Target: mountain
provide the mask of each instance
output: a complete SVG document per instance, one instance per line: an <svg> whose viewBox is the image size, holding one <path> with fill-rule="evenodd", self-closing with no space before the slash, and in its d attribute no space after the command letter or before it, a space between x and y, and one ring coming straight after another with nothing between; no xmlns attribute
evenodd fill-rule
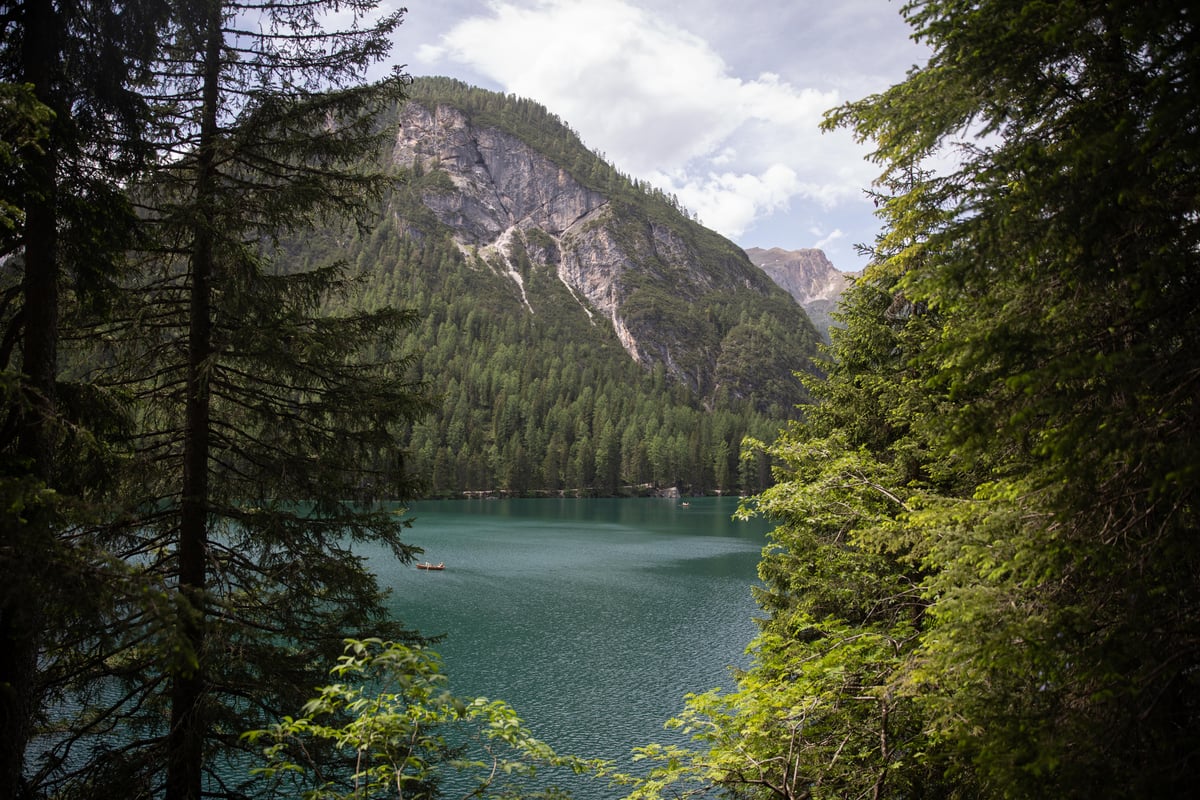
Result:
<svg viewBox="0 0 1200 800"><path fill-rule="evenodd" d="M631 359L649 369L662 364L668 375L703 396L726 391L742 398L763 390L763 374L754 368L764 359L781 358L780 366L806 370L816 332L808 319L779 292L777 286L732 243L688 218L673 201L630 181L580 145L572 133L535 104L475 90L455 82L426 79L414 87L412 100L399 110L392 164L401 171L438 174L440 180L422 190L420 201L467 256L512 281L515 296L531 315L540 312L525 285L528 278L520 264L555 275L589 319L610 325ZM793 404L803 397L796 384L792 391L772 390L766 401ZM408 232L420 236L421 227L414 222Z"/></svg>
<svg viewBox="0 0 1200 800"><path fill-rule="evenodd" d="M836 309L843 291L853 280L853 274L838 271L821 250L813 248L794 250L750 248L746 252L750 260L759 267L802 306L823 338L828 342L828 329L833 322L831 315Z"/></svg>
<svg viewBox="0 0 1200 800"><path fill-rule="evenodd" d="M418 80L389 123L395 133L382 157L396 178L377 218L364 230L327 229L284 244L301 267L341 258L361 274L360 305L412 308L421 321L387 356L410 359L408 378L428 384L442 409L410 430L409 453L413 469L428 476L431 495L471 492L612 494L650 491L753 492L770 482L769 466L760 454L740 459L743 437L769 439L807 397L796 373L814 371L819 335L799 305L730 241L701 226L672 197L628 177L584 146L568 126L537 103L438 78Z"/></svg>

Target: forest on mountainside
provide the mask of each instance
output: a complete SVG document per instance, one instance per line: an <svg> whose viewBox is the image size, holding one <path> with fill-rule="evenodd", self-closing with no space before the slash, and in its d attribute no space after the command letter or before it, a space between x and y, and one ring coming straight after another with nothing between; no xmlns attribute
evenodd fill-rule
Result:
<svg viewBox="0 0 1200 800"><path fill-rule="evenodd" d="M454 496L476 492L518 495L558 494L604 496L647 494L674 487L685 493L755 493L770 484L769 460L761 450L740 457L743 437L770 437L787 414L776 405L771 415L757 410L753 399L726 398L708 406L683 384L669 380L660 366L652 374L631 360L608 325L592 324L566 288L550 274L532 272L525 291L548 300L531 314L521 305L512 282L487 269L469 266L453 244L419 245L410 241L402 245L393 274L376 283L384 297L404 297L429 312L398 342L397 352L418 354L408 374L412 381L426 384L440 408L407 427L406 449L410 470L426 479L426 496ZM370 264L387 263L388 259L367 257Z"/></svg>
<svg viewBox="0 0 1200 800"><path fill-rule="evenodd" d="M638 366L623 348L608 320L596 317L547 265L535 263L528 253L549 248L547 233L533 227L512 238L508 259L522 279L519 286L505 274L509 264L490 263L478 250L455 242L463 233L436 220L426 198L459 191L442 168L387 166L392 184L366 230L311 230L284 243L284 264L303 271L327 259L345 260L359 279L358 292L329 306L331 311L404 307L421 317L390 349L373 353L381 359L402 355L413 359L406 376L438 399L432 413L404 428L410 471L425 478L424 495L438 497L471 494L610 496L660 492L751 494L771 485L770 462L761 448L742 453L743 439L768 440L783 422L796 416L806 396L795 374L813 370L818 337L797 305L781 290L768 294L712 289L690 303L680 299L672 282L628 272L625 279L638 288L622 311L680 345L676 355L721 353L711 368L711 386L688 388L661 366ZM469 114L472 125L499 126L608 199L617 230L661 224L682 232L694 256L687 269L721 286L732 260L754 269L734 244L688 219L672 198L624 175L583 146L576 135L538 103L475 88L446 78L421 78L408 88L411 103L448 104ZM379 159L391 164L386 142Z"/></svg>
<svg viewBox="0 0 1200 800"><path fill-rule="evenodd" d="M715 366L722 389L705 397L668 376L660 365L649 371L629 358L607 321L594 322L555 274L518 257L530 310L512 281L465 253L444 233L418 238L403 235L396 218L412 219L424 178L411 178L391 193L387 212L369 232L342 245L336 255L352 260L361 281L352 299L338 301L331 309L389 307L401 302L420 313L420 321L375 357L412 356L406 377L438 399L434 411L404 428L408 469L423 478L425 496L456 496L476 492L518 495L561 494L588 496L636 495L677 488L684 493L754 493L771 484L769 460L761 449L742 454L743 438L769 439L782 422L797 413L793 373L807 366L805 342L768 312L768 303L715 297L706 313L728 332L724 358ZM737 340L766 336L793 344L772 363L762 362L761 347L736 348ZM309 261L316 237L310 234L294 253L301 263ZM742 397L731 389L749 387Z"/></svg>

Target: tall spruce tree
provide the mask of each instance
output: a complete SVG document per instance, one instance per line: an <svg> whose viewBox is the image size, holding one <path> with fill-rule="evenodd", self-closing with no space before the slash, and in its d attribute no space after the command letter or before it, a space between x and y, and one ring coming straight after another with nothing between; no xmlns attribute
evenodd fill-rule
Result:
<svg viewBox="0 0 1200 800"><path fill-rule="evenodd" d="M88 351L95 381L131 408L135 419L124 445L125 512L102 524L99 535L110 552L133 570L125 597L114 597L109 625L78 645L94 652L91 690L67 735L52 741L53 760L65 766L50 781L61 794L195 798L233 793L246 776L239 734L297 706L348 635L412 636L387 619L379 588L354 545L370 541L408 559L413 551L400 540L405 520L373 501L405 499L413 490L395 436L395 426L424 412L426 403L402 377L404 363L370 363L361 355L414 321L411 313L392 309L332 316L323 311L330 297L354 292L343 263L307 269L289 263L275 243L312 225L348 224L377 197L386 178L375 162L384 131L375 116L402 98L407 78L399 72L372 84L365 73L385 58L404 11L381 13L375 2L238 3L215 1L174 3L152 94L158 112L158 164L131 187L146 235L100 345Z"/></svg>
<svg viewBox="0 0 1200 800"><path fill-rule="evenodd" d="M957 167L919 181L885 206L895 252L884 261L906 295L942 319L938 340L909 358L927 386L950 401L922 426L941 469L983 464L989 469L966 498L927 503L910 521L921 531L932 621L905 684L929 713L931 733L955 744L964 763L994 795L1081 797L1182 796L1200 760L1200 551L1195 544L1199 417L1195 390L1200 330L1196 306L1200 164L1200 26L1194 14L1174 2L1084 1L1049 4L996 1L966 7L945 1L909 4L910 21L935 52L928 65L882 95L849 106L833 118L877 142L888 176L903 174L964 134L976 143L956 152Z"/></svg>
<svg viewBox="0 0 1200 800"><path fill-rule="evenodd" d="M103 562L72 532L84 509L104 497L97 464L102 436L97 425L106 410L87 386L72 381L59 364L64 319L101 304L129 242L134 217L121 188L148 154L146 131L150 114L142 92L166 7L160 0L135 0L115 9L111 3L28 0L0 5L0 163L4 164L0 181L0 447L0 645L0 796L18 797L29 768L23 757L50 682L45 654L70 625L93 616L94 584Z"/></svg>
<svg viewBox="0 0 1200 800"><path fill-rule="evenodd" d="M926 0L907 4L904 13L934 54L888 91L837 110L829 119L876 143L885 233L845 309L846 330L835 337L829 379L813 391L823 404L772 447L784 465L780 484L760 500L782 522L762 569L770 618L737 694L696 698L684 717L708 747L691 759L669 759L638 791L652 797L685 778L777 797L1188 797L1200 760L1200 554L1196 544L1200 422L1197 405L1200 154L1200 32L1195 15L1177 3L1085 0L1058 3Z"/></svg>

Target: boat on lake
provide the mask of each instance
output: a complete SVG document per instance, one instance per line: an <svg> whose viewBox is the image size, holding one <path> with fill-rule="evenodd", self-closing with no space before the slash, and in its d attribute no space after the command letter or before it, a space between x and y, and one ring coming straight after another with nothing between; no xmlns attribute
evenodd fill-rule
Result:
<svg viewBox="0 0 1200 800"><path fill-rule="evenodd" d="M435 565L429 562L423 562L416 565L417 569L428 570L432 570L436 571L445 569L444 562Z"/></svg>

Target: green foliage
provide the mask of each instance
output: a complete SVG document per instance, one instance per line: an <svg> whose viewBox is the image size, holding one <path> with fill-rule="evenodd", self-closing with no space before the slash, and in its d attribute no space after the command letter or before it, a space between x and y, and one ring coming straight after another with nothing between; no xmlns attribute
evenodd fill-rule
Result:
<svg viewBox="0 0 1200 800"><path fill-rule="evenodd" d="M1198 156L1196 20L1171 2L995 2L911 2L904 12L933 51L930 62L884 93L837 109L829 120L875 142L883 171L877 199L887 226L863 279L849 292L826 380L809 383L818 403L769 448L782 464L777 485L757 498L757 509L780 521L762 563L762 606L770 613L736 693L695 697L680 721L700 736L697 752L646 751L665 760L639 793L666 797L683 780L753 797L1187 797L1200 753L1200 594L1195 485L1200 428L1193 393L1200 339L1196 313ZM930 161L963 135L951 167L932 172Z"/></svg>
<svg viewBox="0 0 1200 800"><path fill-rule="evenodd" d="M466 255L436 225L418 198L445 173L431 171L419 177L408 173L390 195L385 212L370 233L339 242L329 235L284 245L298 264L326 250L342 252L360 270L358 290L333 308L388 308L402 302L423 310L422 319L392 346L375 352L381 359L396 353L416 353L406 377L440 399L434 413L406 429L411 470L428 478L428 494L453 497L465 492L602 495L644 493L655 487L677 487L689 492L752 492L764 487L770 475L739 475L738 448L744 435L766 438L790 412L784 401L795 389L760 379L750 352L767 373L764 351L778 347L789 353L800 348L771 315L749 317L743 325L731 324L748 314L749 299L705 298L722 322L708 322L692 309L681 309L679 318L705 327L703 335L719 346L722 328L729 325L730 356L720 362L718 376L725 386L755 387L756 395L713 389L707 397L632 362L609 326L593 319L552 270L525 261L524 296L510 279ZM758 330L771 325L746 348L732 330ZM517 241L525 250L541 246L536 229ZM419 237L412 232L413 220L422 227Z"/></svg>
<svg viewBox="0 0 1200 800"><path fill-rule="evenodd" d="M926 541L927 590L934 622L916 665L918 695L933 713L935 735L960 747L965 760L999 795L1162 796L1183 792L1200 742L1200 695L1192 640L1200 591L1196 578L1194 485L1185 480L1196 472L1196 405L1185 397L1196 367L1195 291L1197 144L1192 134L1197 106L1195 22L1171 3L1077 2L1054 4L995 2L966 13L946 2L913 5L912 22L936 49L930 65L882 96L848 106L834 117L877 141L887 183L900 190L884 204L889 227L879 258L909 299L937 313L938 338L907 359L929 390L947 399L920 428L938 467L971 478L953 497L929 501L913 519ZM989 140L961 152L958 170L944 176L920 175L908 186L914 166L969 126Z"/></svg>
<svg viewBox="0 0 1200 800"><path fill-rule="evenodd" d="M530 732L507 703L479 698L461 698L450 693L438 654L422 647L370 639L347 641L345 652L330 673L338 682L320 688L298 718L287 717L268 728L244 734L251 743L262 747L267 766L253 768L265 796L300 797L310 800L346 800L362 798L431 798L443 795L449 788L465 797L494 798L567 797L559 788L546 784L546 774L581 774L598 766L575 757L559 755ZM346 766L344 774L313 761L311 754L331 746Z"/></svg>
<svg viewBox="0 0 1200 800"><path fill-rule="evenodd" d="M238 791L232 768L244 754L236 733L296 706L319 675L314 665L337 654L343 637L370 630L417 638L387 616L380 588L353 547L364 540L384 544L403 560L415 551L403 541L405 518L373 504L378 498L405 499L414 491L398 442L399 427L422 414L428 404L403 376L406 361L374 359L369 350L388 346L415 318L401 309L328 313L325 305L351 292L350 266L324 257L304 265L285 265L277 241L307 226L345 224L380 195L382 176L362 164L381 147L377 115L403 94L403 76L367 85L362 72L381 57L400 14L337 31L320 27L311 3L264 5L264 29L240 36L238 46L255 59L227 60L226 29L242 8L216 1L173 6L147 95L160 100L152 140L160 159L121 190L121 210L139 207L136 247L130 247L128 269L105 287L99 333L73 340L65 358L88 383L60 398L103 409L100 399L123 411L123 425L108 432L106 454L116 492L109 505L70 531L74 546L116 576L99 596L100 616L75 624L38 661L63 704L50 714L57 727L40 744L47 768L36 776L38 791L77 795L190 798ZM355 21L374 7L367 2L351 10ZM104 474L85 462L80 479Z"/></svg>
<svg viewBox="0 0 1200 800"><path fill-rule="evenodd" d="M26 153L43 150L49 139L49 124L54 117L50 108L36 98L31 86L3 83L0 87L0 117L3 121L0 131L0 166L10 178L4 182L3 193L0 197L0 253L9 254L17 240L24 218L22 194L30 188L23 186L19 178L25 171Z"/></svg>

